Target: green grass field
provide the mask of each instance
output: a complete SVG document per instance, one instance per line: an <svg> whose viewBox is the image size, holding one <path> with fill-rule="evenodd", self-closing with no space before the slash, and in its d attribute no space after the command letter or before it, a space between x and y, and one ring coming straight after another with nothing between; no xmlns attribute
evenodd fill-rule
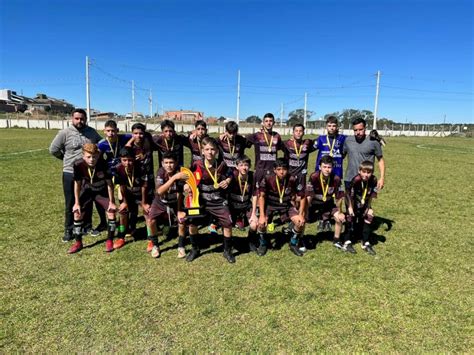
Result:
<svg viewBox="0 0 474 355"><path fill-rule="evenodd" d="M180 351L219 352L473 352L473 204L474 140L458 138L389 138L384 154L387 162L386 187L374 204L375 214L393 225L390 230L382 223L374 233L379 237L375 257L368 256L357 246L357 255L349 255L337 250L326 240L300 259L292 255L287 246L271 251L263 258L247 253L238 255L236 265L227 264L220 252L208 252L191 264L176 258L176 239L165 242L160 259L153 259L145 252L146 240L130 243L120 250L106 255L102 242L75 255L65 255L68 245L61 242L63 221L63 202L61 180L62 163L49 155L46 149L57 131L10 129L0 131L0 187L1 313L0 352L7 353L20 351L37 352L176 352ZM85 242L90 245L103 238L86 237ZM306 234L315 235L316 227L310 225Z"/></svg>

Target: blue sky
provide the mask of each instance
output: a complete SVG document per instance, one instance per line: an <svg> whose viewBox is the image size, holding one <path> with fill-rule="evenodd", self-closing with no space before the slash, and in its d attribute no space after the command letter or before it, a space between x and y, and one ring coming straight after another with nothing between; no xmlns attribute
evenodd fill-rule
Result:
<svg viewBox="0 0 474 355"><path fill-rule="evenodd" d="M473 4L469 0L359 1L244 1L143 1L74 1L4 1L0 2L0 87L12 89L31 97L40 91L54 97L63 98L78 106L85 107L85 55L92 59L90 70L92 108L123 113L131 112L131 79L136 83L136 111L148 113L148 90L152 89L155 105L153 110L192 109L204 111L205 115L236 117L237 70L241 69L241 119L254 114L261 116L268 111L279 117L282 102L286 113L304 106L304 93L308 92L308 109L315 112L313 118L348 108L374 110L376 71L382 71L378 115L402 122L443 122L445 114L447 122L473 122Z"/></svg>

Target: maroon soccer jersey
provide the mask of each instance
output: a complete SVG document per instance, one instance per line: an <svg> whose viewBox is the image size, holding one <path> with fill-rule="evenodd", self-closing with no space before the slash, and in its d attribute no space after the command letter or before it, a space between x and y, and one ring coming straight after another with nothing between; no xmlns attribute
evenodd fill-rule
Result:
<svg viewBox="0 0 474 355"><path fill-rule="evenodd" d="M234 170L231 183L228 189L229 191L229 199L230 205L229 207L233 210L249 210L252 205L252 198L257 192L254 186L253 176L253 172L249 171L246 178L247 184L242 178L239 183L239 172L236 170Z"/></svg>
<svg viewBox="0 0 474 355"><path fill-rule="evenodd" d="M223 157L223 159L229 168L230 167L235 168L237 159L243 156L246 148L250 147L250 143L248 142L246 138L240 135L236 135L233 139L229 139L227 136L222 139L219 138L218 141L219 147Z"/></svg>
<svg viewBox="0 0 474 355"><path fill-rule="evenodd" d="M217 188L214 186L215 182L206 169L204 159L193 162L191 170L194 171L200 171L201 175L201 179L198 186L200 194L200 201L205 205L213 205L226 206L228 205L227 194L227 189ZM212 175L216 177L218 183L232 176L233 173L231 168L228 168L224 161L220 162L215 161L212 167L208 167L208 168Z"/></svg>
<svg viewBox="0 0 474 355"><path fill-rule="evenodd" d="M277 179L276 175L272 175L264 178L259 185L259 193L265 193L265 203L266 207L271 207L276 210L284 210L292 207L292 201L295 196L299 196L303 198L305 196L304 191L298 191L297 186L297 179L293 176L287 175L283 180L279 180L279 190L277 183L276 179Z"/></svg>
<svg viewBox="0 0 474 355"><path fill-rule="evenodd" d="M142 175L146 175L152 179L154 171L153 164L152 147L149 143L145 142L142 146L133 145L132 148L135 157L135 161L138 163L138 167L140 168Z"/></svg>
<svg viewBox="0 0 474 355"><path fill-rule="evenodd" d="M122 186L126 186L126 191L134 196L136 199L141 200L141 190L143 186L147 186L148 177L145 174L144 176L136 162L132 169L126 169L121 163L117 167L116 183Z"/></svg>
<svg viewBox="0 0 474 355"><path fill-rule="evenodd" d="M288 161L289 167L289 173L292 175L303 175L307 173L308 161L309 157L309 153L315 151L314 145L314 141L310 139L305 139L298 142L292 138L284 142L284 147L285 157Z"/></svg>
<svg viewBox="0 0 474 355"><path fill-rule="evenodd" d="M344 197L344 193L342 189L340 177L336 175L332 174L328 177L324 184L324 191L327 187L326 197L326 201L324 201L324 194L323 187L321 184L320 171L312 173L306 186L306 195L312 197L312 205L334 204L334 199L338 200L339 199Z"/></svg>
<svg viewBox="0 0 474 355"><path fill-rule="evenodd" d="M111 180L112 178L107 168L107 163L102 159L100 157L95 167L91 168L86 163L83 159L76 161L74 165L74 181L82 182L81 187L82 191L89 190L93 192L102 192L107 191L107 180Z"/></svg>
<svg viewBox="0 0 474 355"><path fill-rule="evenodd" d="M360 175L356 175L352 180L347 194L351 201L354 210L358 209L367 208L369 198L377 198L377 178L373 174L366 183L363 181Z"/></svg>
<svg viewBox="0 0 474 355"><path fill-rule="evenodd" d="M267 133L262 130L262 131L251 134L246 137L248 141L255 146L255 162L256 160L255 169L256 172L265 171L270 171L273 169L273 165L277 158L277 150L283 150L283 144L280 135L276 132Z"/></svg>
<svg viewBox="0 0 474 355"><path fill-rule="evenodd" d="M177 157L179 165L183 167L184 161L184 156L183 147L188 146L187 142L188 138L182 135L177 134L169 141L166 140L163 135L153 135L153 141L157 147L158 155L158 164L160 168L161 166L162 158L164 153L171 152Z"/></svg>
<svg viewBox="0 0 474 355"><path fill-rule="evenodd" d="M171 186L165 194L161 195L155 194L155 201L162 205L171 207L176 209L178 202L178 193L182 193L185 182L182 180L176 180ZM165 169L162 167L157 170L156 176L156 189L165 184L170 178L172 176L179 172L177 168L175 172L168 174Z"/></svg>
<svg viewBox="0 0 474 355"><path fill-rule="evenodd" d="M190 149L191 153L191 166L193 166L193 163L196 161L202 160L202 140L205 136L201 138L199 138L191 139L190 137L186 137L186 141L185 139L184 144L186 146Z"/></svg>

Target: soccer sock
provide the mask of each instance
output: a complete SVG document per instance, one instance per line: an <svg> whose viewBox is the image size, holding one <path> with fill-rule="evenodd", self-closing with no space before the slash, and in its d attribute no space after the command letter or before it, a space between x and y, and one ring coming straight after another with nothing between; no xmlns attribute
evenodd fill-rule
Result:
<svg viewBox="0 0 474 355"><path fill-rule="evenodd" d="M298 243L298 241L300 237L300 233L296 232L294 228L292 230L292 234L293 234L291 238L290 243L291 245L296 246Z"/></svg>
<svg viewBox="0 0 474 355"><path fill-rule="evenodd" d="M178 247L183 248L185 247L185 236L178 236Z"/></svg>
<svg viewBox="0 0 474 355"><path fill-rule="evenodd" d="M232 247L232 238L230 237L224 237L223 244L224 250L230 252Z"/></svg>
<svg viewBox="0 0 474 355"><path fill-rule="evenodd" d="M125 225L119 225L118 230L118 238L123 238L121 239L125 238L126 230Z"/></svg>
<svg viewBox="0 0 474 355"><path fill-rule="evenodd" d="M107 239L113 239L115 235L116 226L116 222L115 219L109 219L108 222L108 226L107 230L108 232Z"/></svg>
<svg viewBox="0 0 474 355"><path fill-rule="evenodd" d="M154 246L158 246L159 241L158 240L158 236L156 235L149 235L148 237L151 242L152 242Z"/></svg>
<svg viewBox="0 0 474 355"><path fill-rule="evenodd" d="M369 241L370 232L371 232L370 224L364 223L362 233L362 243L364 244Z"/></svg>
<svg viewBox="0 0 474 355"><path fill-rule="evenodd" d="M254 242L255 242L257 234L257 232L253 230L249 229L248 236L248 240L253 243Z"/></svg>
<svg viewBox="0 0 474 355"><path fill-rule="evenodd" d="M137 217L138 217L135 213L131 213L133 214L130 214L129 224L129 228L131 232L135 230L136 229Z"/></svg>
<svg viewBox="0 0 474 355"><path fill-rule="evenodd" d="M257 233L259 234L259 239L260 245L265 246L267 245L266 237L266 233L262 232Z"/></svg>
<svg viewBox="0 0 474 355"><path fill-rule="evenodd" d="M190 235L190 241L193 249L199 249L198 243L197 240L197 235Z"/></svg>
<svg viewBox="0 0 474 355"><path fill-rule="evenodd" d="M76 241L82 241L82 229L83 221L81 220L77 221L74 221L73 230L73 237L74 237Z"/></svg>

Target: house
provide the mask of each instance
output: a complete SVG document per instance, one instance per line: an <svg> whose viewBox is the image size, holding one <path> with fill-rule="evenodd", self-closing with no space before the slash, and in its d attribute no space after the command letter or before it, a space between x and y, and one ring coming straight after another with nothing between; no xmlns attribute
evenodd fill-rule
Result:
<svg viewBox="0 0 474 355"><path fill-rule="evenodd" d="M193 122L204 119L204 115L203 112L194 111L188 110L180 110L178 111L166 111L164 114L164 119L166 119L174 121L189 122Z"/></svg>

